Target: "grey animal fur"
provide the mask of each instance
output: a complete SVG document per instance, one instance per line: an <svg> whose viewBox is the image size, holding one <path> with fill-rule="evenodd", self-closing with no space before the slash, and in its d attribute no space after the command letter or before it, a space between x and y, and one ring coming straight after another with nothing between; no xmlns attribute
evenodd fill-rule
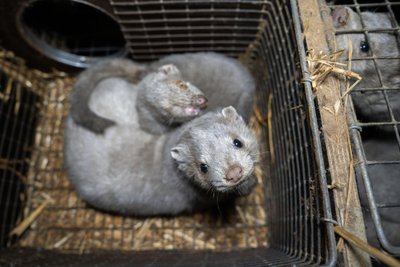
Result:
<svg viewBox="0 0 400 267"><path fill-rule="evenodd" d="M378 164L376 165L369 165L368 170L369 177L372 185L374 197L377 203L395 203L400 204L400 189L399 185L400 173L400 164ZM393 138L373 137L364 141L364 151L368 161L396 161L400 160L400 153L397 141ZM400 246L400 207L395 208L382 208L378 209L385 234L387 238L392 245ZM377 247L381 247L377 237L372 219L370 215L369 209L365 209L364 213L368 242ZM360 174L358 174L357 178L360 189L360 198L362 206L369 208L366 194Z"/></svg>
<svg viewBox="0 0 400 267"><path fill-rule="evenodd" d="M151 64L150 68L155 69L162 65L168 64L172 64L176 66L180 69L183 78L198 87L205 95L209 99L207 110L212 111L224 106L232 105L244 119L247 123L251 115L252 108L255 92L255 83L253 78L247 68L242 65L239 61L219 53L209 52L200 52L198 53L188 53L172 55L163 58L158 61Z"/></svg>
<svg viewBox="0 0 400 267"><path fill-rule="evenodd" d="M91 111L88 107L88 102L91 94L100 80L112 77L121 77L129 80L133 80L129 75L133 76L134 84L138 82L137 77L142 77L146 74L157 70L161 65L170 64L176 65L182 74L182 78L198 87L208 99L208 110L213 110L225 106L233 105L247 122L250 117L255 90L254 80L248 70L237 61L220 54L209 52L202 52L200 53L191 53L168 56L146 67L127 60L121 60L115 59L108 62L106 61L83 72L80 76L74 88L72 100L71 113L74 120L80 125L96 133L101 134L109 127L113 126L113 122L99 116ZM145 128L156 131L165 130L162 124L156 124L154 129L148 124ZM170 123L170 126L176 126L183 121L178 120L174 123Z"/></svg>
<svg viewBox="0 0 400 267"><path fill-rule="evenodd" d="M361 75L363 79L357 88L385 88L398 90L387 91L388 100L396 118L400 119L400 59L376 59L377 67L371 59L361 59L367 57L399 57L399 45L394 34L383 32L376 33L368 32L368 40L362 32L360 33L341 34L336 36L337 48L344 49L344 57L348 56L349 38L351 38L353 51L352 70ZM400 188L397 183L400 176L400 165L388 164L379 164L377 165L369 165L368 172L372 186L375 199L377 203L400 203ZM332 12L332 16L335 28L339 30L363 30L362 21L367 29L382 28L389 29L393 27L388 13L361 12L361 16L347 7L338 7ZM384 121L390 118L384 94L380 91L366 92L352 92L352 97L358 116L368 121ZM381 135L383 128L379 128L370 138L363 140L364 151L368 160L373 161L400 160L400 152L396 141ZM386 209L382 207L379 212L384 230L388 239L392 244L400 245L400 208L394 208ZM357 181L361 203L364 208L364 217L368 242L376 247L380 246L372 219L370 215L369 207L364 185L361 175L357 172ZM368 41L371 50L368 54L360 50L360 41ZM380 81L376 70L378 67L383 80Z"/></svg>
<svg viewBox="0 0 400 267"><path fill-rule="evenodd" d="M153 133L162 133L177 124L187 121L200 114L200 110L206 107L207 100L199 89L187 82L183 81L179 71L174 65L163 65L153 72L149 72L143 65L138 65L127 59L113 59L106 60L83 72L79 77L75 84L71 99L71 116L77 124L90 130L97 134L104 134L105 130L114 125L115 121L98 115L91 109L89 104L91 96L95 93L99 84L106 79L113 78L119 78L128 81L131 90L137 90L134 84L138 84L139 92L137 107L139 111L139 118L142 128ZM109 82L108 85L111 90L114 85Z"/></svg>
<svg viewBox="0 0 400 267"><path fill-rule="evenodd" d="M71 181L82 198L97 208L126 214L143 215L170 215L202 209L216 204L219 199L228 199L233 196L249 194L256 181L253 172L258 153L257 141L244 122L233 107L228 107L218 111L210 112L198 117L167 133L160 135L151 134L140 127L139 116L135 105L139 90L131 90L131 84L122 79L107 79L100 83L90 100L90 108L99 115L117 122L114 126L108 128L103 135L99 135L75 123L73 117L69 116L66 124L64 153L65 165ZM243 167L243 179L233 184L224 178L232 163ZM203 174L199 168L200 163L209 164L209 173ZM241 139L243 148L233 147L233 138Z"/></svg>
<svg viewBox="0 0 400 267"><path fill-rule="evenodd" d="M122 78L134 84L138 83L146 73L146 66L138 64L126 59L109 59L100 62L82 72L78 77L76 82L74 84L70 100L71 102L71 107L70 112L71 116L77 124L90 130L98 134L103 134L108 127L115 125L114 121L99 116L92 111L89 107L89 100L98 83L105 79L114 77L115 78Z"/></svg>
<svg viewBox="0 0 400 267"><path fill-rule="evenodd" d="M139 123L142 129L152 133L159 134L163 133L180 124L192 119L200 114L201 109L206 108L207 100L204 95L197 87L186 81L182 80L181 72L172 64L160 66L156 71L149 74L138 84L138 95L136 105L139 117Z"/></svg>
<svg viewBox="0 0 400 267"><path fill-rule="evenodd" d="M342 34L336 36L337 49L344 49L344 57L348 56L349 38L351 38L353 50L352 70L361 75L363 79L357 88L378 88L382 86L389 89L399 89L395 90L387 91L390 106L393 110L395 117L400 120L400 59L376 59L376 67L372 59L362 59L362 58L374 56L378 58L383 57L399 57L400 53L398 39L394 33L384 32L368 32L368 40L363 32L358 33ZM339 7L332 11L333 22L336 29L341 30L363 30L362 23L363 21L365 28L372 29L380 28L393 29L389 13L361 12L361 16L347 7ZM366 92L352 92L352 98L356 109L361 116L369 121L381 121L389 119L389 113L384 95L382 91ZM363 52L360 48L360 42L367 41L370 47L370 53ZM381 72L382 81L380 81L376 69Z"/></svg>

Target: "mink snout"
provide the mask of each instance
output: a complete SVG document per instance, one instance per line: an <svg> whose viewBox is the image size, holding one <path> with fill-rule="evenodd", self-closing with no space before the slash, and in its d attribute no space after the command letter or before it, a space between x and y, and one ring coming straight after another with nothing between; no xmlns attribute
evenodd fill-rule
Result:
<svg viewBox="0 0 400 267"><path fill-rule="evenodd" d="M202 110L204 110L207 106L208 99L205 96L201 95L195 95L197 96L193 96L192 99L191 103L194 107L198 107Z"/></svg>
<svg viewBox="0 0 400 267"><path fill-rule="evenodd" d="M243 177L243 170L241 166L237 165L234 165L230 167L226 174L225 178L227 181L236 183L237 182Z"/></svg>

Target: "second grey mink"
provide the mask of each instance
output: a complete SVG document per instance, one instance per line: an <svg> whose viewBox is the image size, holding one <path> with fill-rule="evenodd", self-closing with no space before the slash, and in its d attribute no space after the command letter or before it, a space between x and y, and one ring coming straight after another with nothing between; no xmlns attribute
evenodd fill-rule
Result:
<svg viewBox="0 0 400 267"><path fill-rule="evenodd" d="M131 103L138 108L141 127L145 130L152 133L161 133L176 125L191 119L199 114L201 109L205 108L207 104L207 100L199 89L187 82L182 80L182 76L179 70L174 66L170 64L161 66L156 70L149 72L144 65L140 65L126 59L113 59L109 60L105 60L89 68L80 74L74 86L71 98L71 104L70 115L77 125L81 126L97 134L104 134L105 130L117 123L112 119L101 116L91 109L89 103L92 96L103 81L108 79L112 82L107 83L110 89L118 84L118 79L122 79L126 81L131 90L137 90L135 85L140 83L141 90L138 94L138 103ZM118 103L115 103L117 109Z"/></svg>
<svg viewBox="0 0 400 267"><path fill-rule="evenodd" d="M333 24L337 30L346 30L361 31L358 33L352 33L340 34L336 35L337 49L344 49L344 57L348 57L349 38L351 39L353 48L352 70L361 75L362 81L356 88L388 88L387 93L389 99L389 103L394 113L395 117L400 118L400 58L400 45L394 32L386 31L378 32L370 31L367 36L362 32L364 23L365 29L394 29L389 13L377 13L365 11L359 14L347 7L338 7L333 10L332 14ZM352 92L352 98L356 109L363 119L370 121L383 121L388 119L389 115L386 100L382 91L373 90L375 91ZM382 80L380 80L377 70L379 70L381 75ZM378 57L375 61L368 57Z"/></svg>
<svg viewBox="0 0 400 267"><path fill-rule="evenodd" d="M90 68L81 74L74 88L74 92L72 96L71 116L77 124L96 133L101 134L109 127L113 125L113 122L99 116L91 111L88 106L88 101L97 83L106 76L109 78L116 77L120 77L132 80L129 76L138 77L142 77L149 72L157 70L161 66L167 64L172 64L178 67L182 74L183 79L193 84L203 92L208 101L207 106L207 110L215 110L218 108L231 105L235 107L239 113L247 122L250 118L255 90L255 84L251 75L247 69L236 60L227 57L221 54L209 52L191 53L168 56L156 62L145 68L143 65L139 65L129 60L114 60L110 63L105 63ZM201 104L197 105L203 109L205 104ZM100 76L95 73L100 71Z"/></svg>
<svg viewBox="0 0 400 267"><path fill-rule="evenodd" d="M169 64L173 64L181 71L183 79L189 81L201 90L208 99L207 110L215 110L221 107L232 105L247 123L250 118L255 94L255 83L253 78L248 69L237 60L215 52L200 52L198 53L186 53L167 56L152 64L150 69L156 69L162 65Z"/></svg>
<svg viewBox="0 0 400 267"><path fill-rule="evenodd" d="M150 73L139 82L138 86L137 99L136 103L131 103L136 107L138 115L140 128L150 133L161 134L166 132L180 124L190 120L199 115L201 110L207 107L207 100L201 91L197 87L186 81L182 80L181 72L172 64L167 64L160 67L155 71Z"/></svg>

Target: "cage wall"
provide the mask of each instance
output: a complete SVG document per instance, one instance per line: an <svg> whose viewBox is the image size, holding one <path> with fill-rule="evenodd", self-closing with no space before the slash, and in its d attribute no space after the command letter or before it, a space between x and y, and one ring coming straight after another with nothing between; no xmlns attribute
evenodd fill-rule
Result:
<svg viewBox="0 0 400 267"><path fill-rule="evenodd" d="M400 94L399 74L400 70L400 30L399 26L400 2L396 1L334 1L328 7L332 15L329 19L333 20L336 45L330 50L344 49L343 59L351 63L351 70L361 75L362 79L351 92L352 102L348 104L349 123L353 144L353 150L356 160L355 166L359 191L369 243L394 255L400 256L400 203L398 181L400 174L399 102ZM349 47L354 48L350 56Z"/></svg>
<svg viewBox="0 0 400 267"><path fill-rule="evenodd" d="M68 109L68 97L71 80L55 75L50 79L43 77L40 94L31 105L23 99L18 100L23 105L39 107L26 115L35 119L30 121L34 126L34 142L26 130L8 137L17 142L31 142L25 148L33 148L30 154L22 156L29 166L25 172L30 182L18 183L16 174L1 187L3 196L11 188L24 192L22 202L19 193L7 194L5 217L0 238L6 246L2 256L5 262L21 262L32 265L43 263L44 256L48 264L93 264L108 258L108 264L132 262L148 265L205 266L211 262L217 266L274 266L291 264L308 265L332 265L335 260L333 233L330 224L325 222L331 215L326 185L326 180L317 120L311 89L303 85L300 59L305 60L299 52L303 50L300 35L298 15L296 2L283 1L143 1L110 1L110 5L127 43L133 60L150 61L172 53L204 51L217 51L238 58L252 71L257 83L257 91L254 121L258 128L261 145L262 160L259 193L241 201L238 210L245 212L244 220L240 222L240 212L226 225L221 227L209 217L201 214L187 220L187 225L176 225L176 219L163 219L146 226L151 234L147 239L150 244L161 243L161 247L150 246L150 251L140 251L141 243L134 243L147 238L135 236L131 229L145 226L146 220L135 218L124 218L112 215L101 216L77 198L65 177L60 159L62 155L62 124ZM36 195L44 202L49 195L54 202L49 200L45 211L22 237L10 239L8 233L24 216L32 213L42 202L28 197ZM10 62L7 58L1 68L4 77L1 89L6 90L8 82L22 84L17 75L38 77L22 67L10 73L4 66ZM205 229L204 236L220 236L210 244L197 236ZM83 233L95 236L100 232L95 242L89 247ZM17 90L7 92L10 102L3 101L2 105L10 105L15 98ZM171 238L170 243L156 233L166 231ZM178 241L187 236L192 238L181 247ZM28 254L32 256L25 263L22 256ZM240 234L245 236L243 245L238 240ZM60 215L54 221L50 219L52 213ZM100 219L98 230L91 227ZM15 120L15 124L27 121L23 118ZM132 237L127 243L125 238L128 233ZM122 248L126 253L121 255L117 251ZM35 249L47 249L38 253ZM78 222L87 216L87 221ZM15 166L7 164L7 168Z"/></svg>

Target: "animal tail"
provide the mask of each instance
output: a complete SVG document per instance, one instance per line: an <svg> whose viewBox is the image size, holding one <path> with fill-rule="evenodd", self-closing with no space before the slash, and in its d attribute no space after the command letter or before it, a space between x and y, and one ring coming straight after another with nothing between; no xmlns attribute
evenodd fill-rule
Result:
<svg viewBox="0 0 400 267"><path fill-rule="evenodd" d="M89 107L89 102L91 95L97 87L98 83L107 78L116 77L123 78L132 83L136 84L143 78L147 71L146 65L139 64L127 59L117 58L119 59L110 59L102 61L82 72L75 83L73 89L71 96L71 109L70 114L75 123L97 134L103 134L107 128L115 125L115 122L109 119L100 116L93 112Z"/></svg>

